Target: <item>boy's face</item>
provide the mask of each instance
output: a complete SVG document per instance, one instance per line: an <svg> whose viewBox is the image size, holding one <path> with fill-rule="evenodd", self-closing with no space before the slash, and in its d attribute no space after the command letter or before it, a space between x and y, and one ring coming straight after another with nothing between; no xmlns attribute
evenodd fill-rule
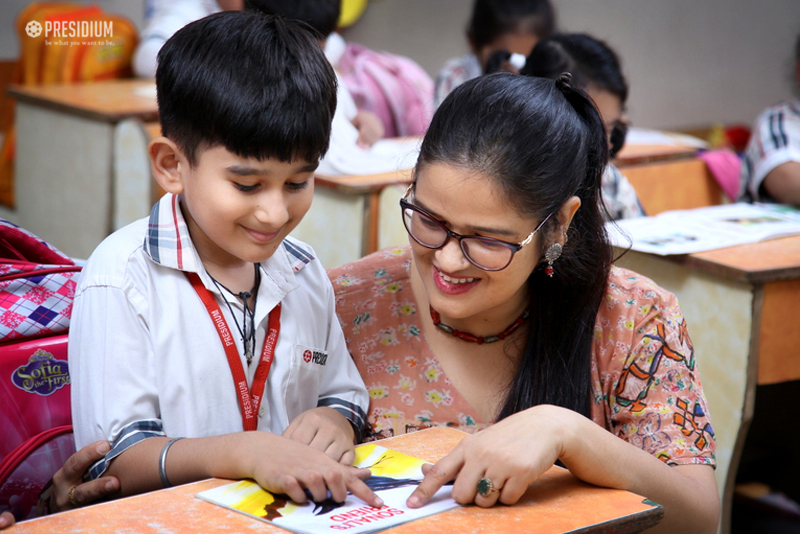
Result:
<svg viewBox="0 0 800 534"><path fill-rule="evenodd" d="M199 151L197 165L193 168L186 165L181 170L182 194L182 207L193 242L204 264L213 264L225 268L234 268L245 263L261 262L271 257L284 238L297 226L311 205L314 188L313 173L318 164L305 161L282 162L276 159L259 160L237 156L220 146Z"/></svg>

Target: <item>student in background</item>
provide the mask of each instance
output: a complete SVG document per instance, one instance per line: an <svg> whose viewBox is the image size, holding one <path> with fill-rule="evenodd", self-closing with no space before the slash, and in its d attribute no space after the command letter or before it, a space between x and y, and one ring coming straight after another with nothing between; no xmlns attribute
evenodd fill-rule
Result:
<svg viewBox="0 0 800 534"><path fill-rule="evenodd" d="M354 445L361 437L369 397L347 350L335 312L332 290L326 273L308 246L287 236L311 207L314 170L328 146L331 120L336 107L336 77L316 41L299 23L251 12L233 11L209 15L182 28L160 49L156 77L159 116L164 136L152 140L148 148L154 177L166 192L149 216L112 234L98 246L85 265L76 292L69 336L73 423L77 447L102 438L111 442L111 450L90 469L89 477L116 476L123 496L211 477L254 480L265 488L304 503L307 489L315 500L344 499L348 490L374 507L383 503L360 479L369 473L352 467Z"/></svg>
<svg viewBox="0 0 800 534"><path fill-rule="evenodd" d="M221 10L239 10L243 9L244 0L149 0L145 16L145 23L140 35L140 41L133 56L133 70L136 77L151 78L155 76L156 68L156 60L158 52L165 42L178 30L189 23Z"/></svg>
<svg viewBox="0 0 800 534"><path fill-rule="evenodd" d="M484 74L489 57L498 50L502 50L527 56L539 40L552 34L556 27L555 12L549 0L475 0L466 35L471 53L447 61L437 76L435 86L435 102L437 107L454 88L466 81Z"/></svg>
<svg viewBox="0 0 800 534"><path fill-rule="evenodd" d="M302 21L318 32L318 38L327 58L333 67L337 78L337 106L331 133L331 153L339 150L340 145L355 137L357 146L367 149L384 136L384 126L375 114L368 111L359 111L337 67L337 63L344 52L345 42L335 31L341 12L341 0L294 0L290 2L283 0L245 0L245 8L271 15L277 15L287 19ZM330 163L323 157L320 172L330 174L338 174L334 169L328 169Z"/></svg>
<svg viewBox="0 0 800 534"><path fill-rule="evenodd" d="M594 102L603 120L610 145L610 158L614 157L624 144L627 129L624 112L628 91L628 86L621 69L618 56L607 44L586 34L555 34L542 40L534 48L520 72L525 75L544 77L554 79L564 72L572 73L573 84L586 91ZM602 177L602 198L609 216L613 220L643 216L644 212L634 188L615 165L609 162Z"/></svg>
<svg viewBox="0 0 800 534"><path fill-rule="evenodd" d="M761 113L753 125L751 137L745 151L741 172L741 184L739 200L749 202L775 202L800 206L800 97L790 101L777 104L768 108ZM800 86L800 33L795 43L795 80Z"/></svg>

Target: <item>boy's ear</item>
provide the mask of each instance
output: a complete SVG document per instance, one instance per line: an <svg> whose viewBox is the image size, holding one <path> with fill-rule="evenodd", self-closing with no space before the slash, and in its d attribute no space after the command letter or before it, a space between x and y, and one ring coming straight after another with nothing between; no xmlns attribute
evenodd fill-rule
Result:
<svg viewBox="0 0 800 534"><path fill-rule="evenodd" d="M183 182L184 178L183 174L188 168L188 162L183 154L174 142L164 136L153 139L148 146L148 152L150 157L152 172L158 184L164 191L175 194L180 194L183 190Z"/></svg>

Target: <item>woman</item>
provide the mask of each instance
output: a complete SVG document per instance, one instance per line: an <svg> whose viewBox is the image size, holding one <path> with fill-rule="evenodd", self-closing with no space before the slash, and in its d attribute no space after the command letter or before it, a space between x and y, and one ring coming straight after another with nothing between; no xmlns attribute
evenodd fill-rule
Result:
<svg viewBox="0 0 800 534"><path fill-rule="evenodd" d="M633 272L611 267L612 251L606 239L600 205L600 181L609 150L603 123L589 99L563 76L556 81L502 73L474 79L457 88L440 106L425 137L412 186L401 203L411 247L383 251L329 272L337 294L337 307L350 348L370 392L371 438L385 437L436 424L477 432L427 471L425 480L409 499L409 506L422 506L444 482L455 479L454 498L482 506L516 502L532 482L558 459L582 481L637 492L663 505L666 512L660 531L709 532L716 531L720 507L713 473L713 436L688 334L674 296Z"/></svg>

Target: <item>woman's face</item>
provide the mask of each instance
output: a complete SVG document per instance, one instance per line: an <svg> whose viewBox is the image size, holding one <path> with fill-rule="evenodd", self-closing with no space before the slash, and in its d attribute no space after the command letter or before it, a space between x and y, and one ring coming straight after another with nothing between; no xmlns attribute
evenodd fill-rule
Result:
<svg viewBox="0 0 800 534"><path fill-rule="evenodd" d="M538 232L531 242L518 251L505 269L498 271L485 271L475 266L465 258L457 240L451 237L441 249L434 250L421 246L410 238L415 265L430 303L445 319L459 319L515 317L528 305L527 280L540 260L540 236ZM504 196L491 177L453 165L434 162L418 169L415 190L410 202L426 210L456 233L467 235L480 235L514 243L522 242L539 224L540 220L520 214Z"/></svg>

